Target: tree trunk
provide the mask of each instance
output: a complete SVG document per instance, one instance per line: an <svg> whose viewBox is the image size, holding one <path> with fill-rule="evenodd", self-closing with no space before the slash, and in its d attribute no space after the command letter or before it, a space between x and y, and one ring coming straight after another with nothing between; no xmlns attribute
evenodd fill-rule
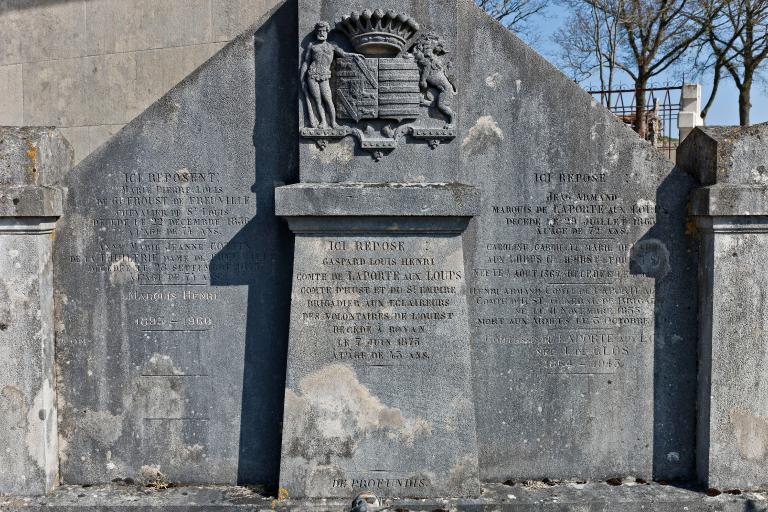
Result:
<svg viewBox="0 0 768 512"><path fill-rule="evenodd" d="M700 115L702 120L706 120L709 111L713 104L719 88L719 84L721 79L721 66L719 60L714 69L714 77L713 81L712 90L708 100Z"/></svg>
<svg viewBox="0 0 768 512"><path fill-rule="evenodd" d="M751 95L752 78L750 77L744 80L739 90L739 108L740 126L750 126Z"/></svg>
<svg viewBox="0 0 768 512"><path fill-rule="evenodd" d="M635 105L636 107L633 128L641 138L645 139L647 130L646 121L646 91L648 82L648 78L642 77L635 82Z"/></svg>

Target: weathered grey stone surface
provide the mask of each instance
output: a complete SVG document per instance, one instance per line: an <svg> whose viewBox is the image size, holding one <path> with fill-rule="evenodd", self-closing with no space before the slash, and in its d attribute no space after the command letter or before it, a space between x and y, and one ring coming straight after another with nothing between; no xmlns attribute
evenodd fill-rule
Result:
<svg viewBox="0 0 768 512"><path fill-rule="evenodd" d="M290 1L238 38L131 123L100 150L78 165L64 182L68 188L65 216L56 245L57 339L61 417L61 455L63 481L71 483L97 483L119 478L197 483L277 483L292 245L286 229L274 215L273 184L294 179L296 172L296 113L284 103L295 104L295 48L282 42L295 39L296 9Z"/></svg>
<svg viewBox="0 0 768 512"><path fill-rule="evenodd" d="M62 210L62 193L60 189L54 187L31 185L14 186L8 185L0 185L0 217L58 217Z"/></svg>
<svg viewBox="0 0 768 512"><path fill-rule="evenodd" d="M764 165L768 157L768 146L764 143L768 135L768 124L760 124L745 128L735 127L697 127L695 137L681 145L678 151L679 164L697 178L700 185L705 186L718 184L766 186L768 182L768 168Z"/></svg>
<svg viewBox="0 0 768 512"><path fill-rule="evenodd" d="M469 1L459 1L459 63L461 171L459 180L482 188L483 211L471 224L468 271L480 464L483 478L494 481L510 478L598 478L630 474L670 479L692 477L696 368L696 247L685 234L686 202L693 180L640 139L586 93L500 25L492 22Z"/></svg>
<svg viewBox="0 0 768 512"><path fill-rule="evenodd" d="M390 235L377 235L374 222L351 237L332 220L325 223L325 232L297 233L280 485L295 497L346 497L367 489L381 496L409 497L474 496L479 490L463 253L460 233L441 233L437 225L419 235L394 230Z"/></svg>
<svg viewBox="0 0 768 512"><path fill-rule="evenodd" d="M713 128L695 129L680 147L678 161L706 187L694 192L691 208L701 234L699 387L698 408L697 462L699 478L706 484L715 487L764 488L768 485L768 380L765 376L764 357L766 350L766 310L764 297L768 279L765 270L765 253L768 246L768 191L768 171L766 167L768 124L743 129Z"/></svg>
<svg viewBox="0 0 768 512"><path fill-rule="evenodd" d="M367 200L390 216L336 225L347 234L327 236L328 224L310 219L344 214L324 199L315 201L318 187L286 191L286 204L298 207L291 226L310 235L298 236L301 265L318 265L315 243L339 239L390 240L393 228L410 233L409 244L431 240L420 217L394 222L389 189L375 190L383 182L470 184L479 188L481 210L458 245L467 216L429 218L444 232L434 266L456 271L461 258L465 273L451 287L467 289L471 338L464 338L458 322L449 323L449 340L462 338L471 355L481 477L489 481L519 478L691 477L693 473L696 359L696 247L686 235L685 209L694 180L655 152L569 80L468 1L387 2L374 6L359 2L307 0L299 17L293 0L222 51L77 168L68 180L67 217L56 250L64 480L73 483L105 482L114 478L162 478L185 482L276 482L278 470L293 240L274 213L274 187L297 181L299 161L304 181L367 182L352 213L364 213ZM456 83L457 137L432 149L425 141L406 140L378 163L350 137L320 150L312 139L298 143L298 42L305 44L315 24L369 6L406 12L447 40ZM429 191L413 187L400 215L423 207L430 214L477 206L476 193L448 197L451 185ZM421 450L443 443L435 453L453 469L453 455L472 453L471 438L453 447L444 441L468 434L442 422L431 436L413 437ZM357 366L344 382L365 387L387 414L396 398L398 380L368 378ZM403 399L402 421L446 419L453 407L430 397L423 404ZM317 370L307 363L287 383L297 402L308 401L300 382ZM368 437L360 442L368 459L392 456ZM433 396L467 396L461 383L450 381ZM454 354L443 359L458 371L466 371L466 359ZM422 375L402 370L397 379L410 384ZM316 334L295 322L302 337ZM305 479L298 492L316 484ZM446 472L433 480L444 485ZM344 187L332 192L343 200ZM455 483L471 485L472 476Z"/></svg>
<svg viewBox="0 0 768 512"><path fill-rule="evenodd" d="M61 195L58 189L43 184L55 184L71 167L71 151L65 140L55 131L43 128L16 129L0 127L0 447L0 494L35 495L51 490L58 478L57 419L54 368L54 342L52 240L56 220L61 214Z"/></svg>
<svg viewBox="0 0 768 512"><path fill-rule="evenodd" d="M57 417L53 360L54 347L51 239L54 223L39 219L23 220L0 216L0 426L0 494L43 494L51 489L56 482L58 474L57 438L56 433Z"/></svg>
<svg viewBox="0 0 768 512"><path fill-rule="evenodd" d="M456 510L464 512L614 512L618 510L632 512L764 512L768 510L768 496L764 493L724 494L709 496L702 492L669 486L636 484L629 481L618 487L605 484L568 484L549 485L539 482L512 485L492 484L485 486L479 499L393 499L384 501L385 510L434 512L438 510ZM199 511L212 512L259 511L349 512L351 499L296 500L291 498L280 501L261 496L249 489L229 487L183 487L161 490L119 485L83 488L75 486L64 486L45 498L0 497L0 507L7 512L106 512L110 511L173 512Z"/></svg>
<svg viewBox="0 0 768 512"><path fill-rule="evenodd" d="M71 166L72 148L59 131L52 128L40 127L0 127L0 185L11 185L15 186L32 185L52 185L60 182Z"/></svg>
<svg viewBox="0 0 768 512"><path fill-rule="evenodd" d="M119 0L81 1L13 0L0 3L0 114L0 125L56 125L73 145L76 164L100 146L125 125L277 4L275 0L203 0L125 1Z"/></svg>
<svg viewBox="0 0 768 512"><path fill-rule="evenodd" d="M360 216L431 217L439 216L470 217L479 212L481 198L477 188L459 184L340 183L336 184L312 183L301 183L276 189L276 212L282 216Z"/></svg>

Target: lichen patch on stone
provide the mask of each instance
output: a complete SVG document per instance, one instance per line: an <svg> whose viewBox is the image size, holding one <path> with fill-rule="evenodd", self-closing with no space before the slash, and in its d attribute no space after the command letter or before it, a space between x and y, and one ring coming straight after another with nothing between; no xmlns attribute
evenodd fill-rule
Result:
<svg viewBox="0 0 768 512"><path fill-rule="evenodd" d="M184 371L180 369L176 368L171 357L164 354L154 353L149 360L149 364L144 370L143 375L162 375L167 376L180 375L184 375Z"/></svg>
<svg viewBox="0 0 768 512"><path fill-rule="evenodd" d="M138 481L144 485L153 486L159 486L159 485L167 482L167 478L161 470L160 466L151 464L142 466L137 476Z"/></svg>
<svg viewBox="0 0 768 512"><path fill-rule="evenodd" d="M100 411L86 410L80 422L80 427L84 433L97 442L104 446L111 446L122 436L123 419L122 415L114 415L106 411Z"/></svg>
<svg viewBox="0 0 768 512"><path fill-rule="evenodd" d="M189 169L185 167L180 169L175 172L178 178L179 183L183 186L188 186L190 182L191 173Z"/></svg>
<svg viewBox="0 0 768 512"><path fill-rule="evenodd" d="M504 139L504 133L492 116L484 116L479 118L475 125L470 129L468 134L462 144L462 148L467 156L477 155L485 153L498 146Z"/></svg>
<svg viewBox="0 0 768 512"><path fill-rule="evenodd" d="M632 273L644 275L658 279L664 278L671 271L670 256L669 251L664 243L660 239L651 238L639 241L632 249L630 255L630 266Z"/></svg>
<svg viewBox="0 0 768 512"><path fill-rule="evenodd" d="M333 458L351 458L364 437L378 433L408 445L412 444L416 436L431 432L431 424L422 418L407 418L400 409L388 407L359 381L353 369L345 365L333 364L303 378L300 383L298 392L288 389L286 393L284 428L284 437L287 441L287 451L289 455L329 465Z"/></svg>
<svg viewBox="0 0 768 512"><path fill-rule="evenodd" d="M741 457L750 461L756 461L765 460L768 455L768 418L755 416L743 410L735 409L730 412L730 420L736 439L737 444Z"/></svg>
<svg viewBox="0 0 768 512"><path fill-rule="evenodd" d="M331 142L326 148L321 150L317 145L313 144L309 147L312 158L319 161L325 165L336 164L344 166L348 165L352 160L354 156L353 144L346 139L339 142Z"/></svg>
<svg viewBox="0 0 768 512"><path fill-rule="evenodd" d="M466 456L457 462L450 470L449 474L450 486L456 489L465 489L464 492L468 494L472 494L473 481L477 472L477 459L470 456Z"/></svg>
<svg viewBox="0 0 768 512"><path fill-rule="evenodd" d="M487 86L493 89L496 89L499 85L502 78L500 74L501 73L496 72L491 75L487 77L485 81Z"/></svg>
<svg viewBox="0 0 768 512"><path fill-rule="evenodd" d="M120 260L116 261L110 265L109 276L110 283L114 286L125 285L137 281L139 272L137 264L128 256L123 256Z"/></svg>
<svg viewBox="0 0 768 512"><path fill-rule="evenodd" d="M751 176L755 184L760 185L758 186L768 187L768 168L767 168L763 164L751 170Z"/></svg>

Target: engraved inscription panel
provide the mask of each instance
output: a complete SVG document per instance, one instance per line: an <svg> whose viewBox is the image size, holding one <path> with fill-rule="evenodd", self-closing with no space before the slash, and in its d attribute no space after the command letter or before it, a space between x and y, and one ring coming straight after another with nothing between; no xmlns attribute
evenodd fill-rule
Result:
<svg viewBox="0 0 768 512"><path fill-rule="evenodd" d="M476 462L471 456L475 449L471 388L463 256L460 237L389 236L331 237L298 236L297 240L292 305L290 360L287 389L281 485L300 495L343 496L366 489L385 496L427 496L460 488L460 493L474 492ZM450 482L450 471L467 471L467 481ZM444 442L451 442L457 449L439 449Z"/></svg>
<svg viewBox="0 0 768 512"><path fill-rule="evenodd" d="M656 297L655 280L669 272L669 255L663 243L645 235L656 224L656 206L653 196L642 198L637 191L619 185L619 176L603 172L561 171L523 174L525 194L498 190L485 204L470 279L469 297L473 331L482 349L478 356L477 388L493 398L490 403L477 403L487 421L477 424L482 438L506 443L505 453L485 452L483 458L507 467L503 459L515 453L522 461L515 473L503 470L508 477L581 477L586 473L578 461L588 457L598 467L601 477L628 467L645 476L650 468L651 411L642 406L653 394L654 313ZM590 446L590 454L579 455L585 446ZM605 425L615 425L615 430L606 433ZM496 445L488 444L480 449L495 449ZM499 410L500 397L504 397L504 408ZM633 427L623 425L630 417ZM635 453L628 461L621 459Z"/></svg>
<svg viewBox="0 0 768 512"><path fill-rule="evenodd" d="M225 363L220 355L222 332L229 332L229 340L244 340L247 309L243 286L255 281L271 257L258 240L236 237L251 218L255 200L243 179L239 184L219 171L182 169L166 172L137 169L110 173L90 196L78 198L78 207L88 213L78 218L77 228L93 237L62 250L61 279L76 281L62 298L60 334L68 353L75 353L78 346L88 347L92 359L85 380L109 393L123 393L119 407L110 408L116 427L109 437L107 468L111 478L137 475L143 466L159 466L166 478L221 482L234 477L230 469L187 470L187 466L202 468L212 454L235 447L237 432L227 437L216 436L221 420L237 410L228 402L215 399L221 388L239 385L220 371L227 364L238 369L230 375L242 374L242 353ZM82 430L74 432L73 446L90 442ZM86 299L79 296L88 289L95 306L86 309ZM127 385L112 389L110 379L125 378ZM86 410L86 415L104 415L108 412ZM240 311L231 311L228 304L240 304Z"/></svg>
<svg viewBox="0 0 768 512"><path fill-rule="evenodd" d="M694 459L697 323L697 244L686 218L688 198L694 180L633 131L530 48L499 26L490 26L482 13L462 7L459 47L467 47L461 85L462 152L460 181L482 188L482 213L470 227L467 272L482 479L493 481L532 479L596 480L620 476L686 481L694 477Z"/></svg>
<svg viewBox="0 0 768 512"><path fill-rule="evenodd" d="M547 373L582 374L615 374L637 365L637 351L653 341L652 333L646 332L653 326L654 282L650 279L637 278L637 274L652 274L663 271L665 253L649 251L634 254L628 236L655 224L655 204L650 201L627 205L619 194L611 192L574 192L566 193L548 192L543 202L536 204L493 204L488 212L501 233L508 232L515 239L486 242L473 275L494 285L473 287L471 293L473 303L479 306L505 306L503 314L476 318L489 341L517 347L531 363L529 368ZM534 334L525 338L516 338L493 331L509 332L505 326L517 326ZM578 179L606 180L606 175L583 176L563 173L554 180ZM550 174L537 177L547 184L553 178Z"/></svg>
<svg viewBox="0 0 768 512"><path fill-rule="evenodd" d="M296 14L288 8L272 13L255 32L262 44L254 46L254 31L235 39L189 77L136 118L67 175L65 213L57 226L55 287L62 480L73 484L106 483L120 479L235 485L240 482L276 485L279 477L279 447L293 247L289 231L274 214L274 183L296 180L295 71L298 62L274 51L281 37L295 28Z"/></svg>

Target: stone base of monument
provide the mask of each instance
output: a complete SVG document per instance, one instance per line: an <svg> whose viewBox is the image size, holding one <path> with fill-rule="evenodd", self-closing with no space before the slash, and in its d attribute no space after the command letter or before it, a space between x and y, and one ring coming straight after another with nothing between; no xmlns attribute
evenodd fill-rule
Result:
<svg viewBox="0 0 768 512"><path fill-rule="evenodd" d="M276 189L276 209L296 235L289 349L282 442L281 485L296 497L345 497L368 489L382 496L477 496L479 489L474 414L471 397L470 336L467 309L462 232L477 209L479 195L475 188L457 184L299 184Z"/></svg>
<svg viewBox="0 0 768 512"><path fill-rule="evenodd" d="M467 511L530 512L534 511L559 512L637 512L642 511L665 512L751 512L768 511L768 493L719 494L656 484L625 483L616 487L605 483L548 485L540 481L514 485L485 484L480 498L464 499L409 499L385 500L379 511ZM349 511L352 499L279 500L244 487L178 487L163 489L121 485L92 487L64 486L45 497L32 498L0 497L0 510L11 512L19 511L74 512L86 511L97 512L114 510L151 512L158 511L213 511L220 512L261 510L335 512Z"/></svg>

